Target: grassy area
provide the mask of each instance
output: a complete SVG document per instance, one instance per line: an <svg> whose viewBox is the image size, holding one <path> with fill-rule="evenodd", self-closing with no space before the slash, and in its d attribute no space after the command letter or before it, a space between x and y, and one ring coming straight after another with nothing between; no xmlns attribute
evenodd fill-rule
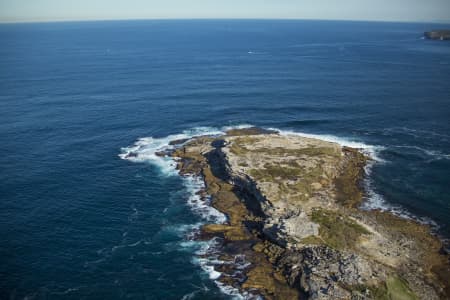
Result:
<svg viewBox="0 0 450 300"><path fill-rule="evenodd" d="M323 209L315 209L312 213L311 220L320 225L319 234L328 246L339 250L348 249L352 249L362 234L370 234L369 231L349 218L337 212Z"/></svg>
<svg viewBox="0 0 450 300"><path fill-rule="evenodd" d="M301 239L300 243L304 244L305 245L320 245L324 244L324 241L319 237L312 235L310 236L308 236L302 239Z"/></svg>
<svg viewBox="0 0 450 300"><path fill-rule="evenodd" d="M413 293L409 287L407 282L401 278L397 276L389 276L387 281L377 286L367 286L362 284L357 286L343 287L347 289L364 295L368 292L371 299L378 300L418 300L418 297Z"/></svg>
<svg viewBox="0 0 450 300"><path fill-rule="evenodd" d="M389 277L386 283L387 289L387 293L389 297L389 299L396 300L413 300L418 299L412 291L410 290L408 285L406 281L400 278L395 276L390 276L392 277Z"/></svg>
<svg viewBox="0 0 450 300"><path fill-rule="evenodd" d="M307 171L304 167L293 164L285 165L278 165L266 163L262 169L250 169L248 172L254 179L260 182L273 182L278 184L279 188L280 196L286 195L290 195L292 199L303 201L307 200L314 193L314 189L311 183L319 183L322 179L323 171L322 167L319 165Z"/></svg>

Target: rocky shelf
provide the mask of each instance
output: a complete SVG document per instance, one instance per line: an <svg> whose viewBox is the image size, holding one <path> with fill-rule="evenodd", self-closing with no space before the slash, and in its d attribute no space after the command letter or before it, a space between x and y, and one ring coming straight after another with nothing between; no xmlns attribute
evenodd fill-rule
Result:
<svg viewBox="0 0 450 300"><path fill-rule="evenodd" d="M231 130L221 136L202 136L181 142L173 152L159 155L170 155L177 158L180 175L192 174L203 177L206 187L202 194L211 198L213 207L227 215L227 224L208 224L203 227L200 239L218 237L222 242L220 259L231 263L216 266L216 270L223 273L219 279L222 283L267 299L450 299L450 283L449 255L444 252L442 242L430 233L430 228L414 221L401 218L387 212L359 210L364 193L361 182L365 175L364 168L370 158L357 150L321 140L291 135L282 135L276 132L253 128ZM248 263L243 271L238 272L234 263L243 257Z"/></svg>

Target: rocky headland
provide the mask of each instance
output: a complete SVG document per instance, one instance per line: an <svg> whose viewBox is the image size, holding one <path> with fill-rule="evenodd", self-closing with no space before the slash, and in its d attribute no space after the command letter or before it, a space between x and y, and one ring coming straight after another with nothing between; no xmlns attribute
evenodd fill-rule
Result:
<svg viewBox="0 0 450 300"><path fill-rule="evenodd" d="M427 39L438 40L450 40L450 30L432 30L434 31L429 31L424 33L424 35Z"/></svg>
<svg viewBox="0 0 450 300"><path fill-rule="evenodd" d="M177 159L180 175L202 176L205 183L205 190L199 193L204 197L211 197L211 205L228 216L226 224L208 224L203 227L199 239L209 239L214 237L221 241L221 261L230 262L216 265L216 270L222 273L219 279L222 283L267 299L450 299L450 279L449 256L444 250L441 241L430 233L430 228L411 220L404 219L387 212L359 210L364 193L361 182L365 174L364 169L370 158L356 149L343 147L338 144L310 138L280 134L276 132L254 128L231 130L221 136L200 136L188 140L174 141L175 150L158 155L169 155ZM244 269L239 260L245 260Z"/></svg>

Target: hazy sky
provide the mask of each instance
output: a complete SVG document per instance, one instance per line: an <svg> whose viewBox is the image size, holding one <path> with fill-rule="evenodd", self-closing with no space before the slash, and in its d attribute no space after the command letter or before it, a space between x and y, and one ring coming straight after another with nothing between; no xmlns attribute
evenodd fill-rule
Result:
<svg viewBox="0 0 450 300"><path fill-rule="evenodd" d="M0 22L35 21L81 20L116 19L193 18L289 18L312 19L378 20L399 21L437 21L450 22L450 0L190 0L81 0L0 0Z"/></svg>

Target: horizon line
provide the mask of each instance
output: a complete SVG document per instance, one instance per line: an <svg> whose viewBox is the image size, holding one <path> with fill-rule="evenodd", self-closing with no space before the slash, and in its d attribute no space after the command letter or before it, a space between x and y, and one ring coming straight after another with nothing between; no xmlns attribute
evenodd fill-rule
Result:
<svg viewBox="0 0 450 300"><path fill-rule="evenodd" d="M60 20L56 19L52 20L30 20L8 21L0 21L0 25L9 24L34 24L57 23L70 23L93 22L102 22L125 21L185 21L208 20L212 21L215 20L244 20L255 21L259 20L288 21L331 21L354 22L366 22L389 23L405 23L424 24L428 23L433 24L450 24L450 20L390 20L368 19L331 19L309 18L246 18L242 17L234 18L213 18L209 17L181 18L176 18L168 17L166 18L125 18L111 19L107 18L103 19L74 19Z"/></svg>

